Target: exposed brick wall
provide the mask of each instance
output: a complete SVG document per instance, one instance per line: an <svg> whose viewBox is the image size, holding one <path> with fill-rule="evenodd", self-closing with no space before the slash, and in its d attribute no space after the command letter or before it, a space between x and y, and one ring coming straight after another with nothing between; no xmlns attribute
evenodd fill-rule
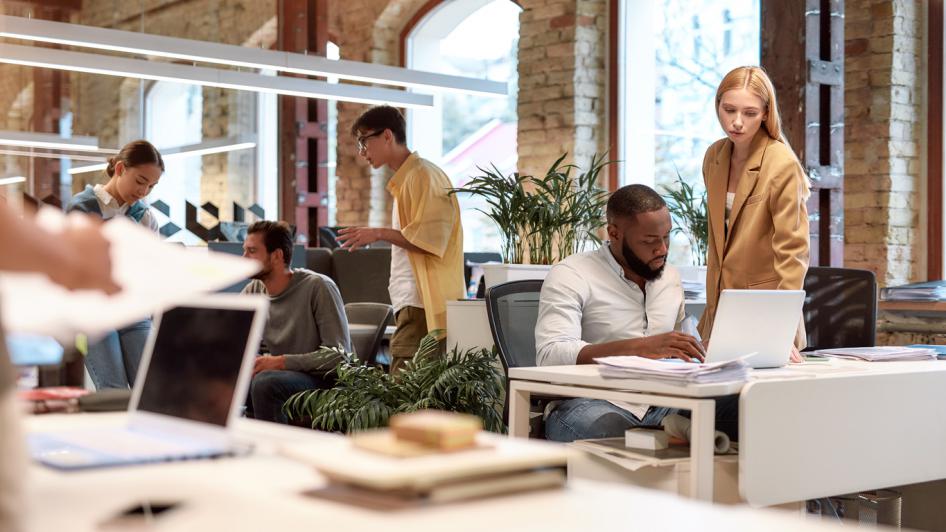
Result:
<svg viewBox="0 0 946 532"><path fill-rule="evenodd" d="M921 179L920 138L923 118L922 93L924 80L921 70L923 9L920 2L901 0L847 0L845 26L846 50L845 69L845 265L875 271L880 285L896 285L915 280L922 275L924 249L921 244L922 229L919 225Z"/></svg>
<svg viewBox="0 0 946 532"><path fill-rule="evenodd" d="M567 151L579 166L586 167L593 153L606 150L605 119L605 81L607 18L607 2L603 0L523 0L520 18L518 128L519 172L534 175L545 171L556 158Z"/></svg>
<svg viewBox="0 0 946 532"><path fill-rule="evenodd" d="M391 225L391 200L385 188L391 172L384 168L377 170L371 169L358 154L356 144L348 133L356 118L369 106L338 102L338 141L336 174L338 178L336 187L337 201L337 224L342 225ZM425 4L426 0L362 0L344 3L344 9L339 2L333 2L330 7L339 27L338 33L341 58L383 64L398 65L400 56L400 35L412 16Z"/></svg>
<svg viewBox="0 0 946 532"><path fill-rule="evenodd" d="M369 166L362 161L357 152L357 148L348 133L355 120L368 106L356 104L337 102L337 129L338 133L336 174L337 178L336 193L337 225L364 225L369 223L372 188L372 176ZM374 25L386 2L375 0L352 0L345 3L344 9L334 1L330 6L330 13L337 14L338 28L338 42L341 59L360 61L371 61L373 43L372 38Z"/></svg>

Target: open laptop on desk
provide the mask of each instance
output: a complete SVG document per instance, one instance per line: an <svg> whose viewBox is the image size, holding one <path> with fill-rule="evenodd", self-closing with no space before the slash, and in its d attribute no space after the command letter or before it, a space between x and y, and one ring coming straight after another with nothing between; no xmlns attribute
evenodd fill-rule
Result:
<svg viewBox="0 0 946 532"><path fill-rule="evenodd" d="M755 368L767 368L780 367L788 364L795 335L802 312L805 296L804 290L739 290L727 289L722 291L718 304L705 362L721 362L750 355L745 362Z"/></svg>
<svg viewBox="0 0 946 532"><path fill-rule="evenodd" d="M154 326L144 350L125 425L104 429L33 433L27 436L33 459L48 466L61 469L77 469L218 456L232 453L234 449L228 428L244 401L268 308L266 298L232 295L212 295L167 310L154 317Z"/></svg>

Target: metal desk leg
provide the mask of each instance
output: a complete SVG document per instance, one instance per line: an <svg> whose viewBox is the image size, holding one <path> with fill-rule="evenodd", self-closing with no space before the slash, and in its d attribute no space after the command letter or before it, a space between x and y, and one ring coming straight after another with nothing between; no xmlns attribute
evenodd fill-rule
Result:
<svg viewBox="0 0 946 532"><path fill-rule="evenodd" d="M509 389L509 437L515 437L528 438L529 434L529 412L531 392L519 389L516 381L511 381Z"/></svg>
<svg viewBox="0 0 946 532"><path fill-rule="evenodd" d="M691 460L690 495L693 498L712 502L714 486L714 445L715 423L715 400L700 400L695 402L691 412L691 439L690 443Z"/></svg>

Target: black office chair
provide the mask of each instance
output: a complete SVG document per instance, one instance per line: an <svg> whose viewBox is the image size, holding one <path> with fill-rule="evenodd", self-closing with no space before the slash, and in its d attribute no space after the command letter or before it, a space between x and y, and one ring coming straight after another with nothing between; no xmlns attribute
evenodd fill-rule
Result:
<svg viewBox="0 0 946 532"><path fill-rule="evenodd" d="M864 270L824 267L810 267L804 283L806 295L803 313L807 334L807 350L825 349L844 347L874 347L876 338L877 304L877 285L874 273Z"/></svg>
<svg viewBox="0 0 946 532"><path fill-rule="evenodd" d="M318 237L319 239L318 246L330 249L334 249L340 246L337 240L338 231L342 227L336 226L318 226Z"/></svg>
<svg viewBox="0 0 946 532"><path fill-rule="evenodd" d="M377 355L385 333L386 327L394 321L394 314L392 306L384 303L360 302L358 303L348 303L344 306L350 329L350 333L353 350L360 360L367 365L377 365ZM352 330L352 325L370 325L373 329L363 332Z"/></svg>
<svg viewBox="0 0 946 532"><path fill-rule="evenodd" d="M509 398L509 368L522 367L534 367L536 363L535 330L538 314L539 298L543 280L521 280L499 284L488 289L485 295L487 314L495 346L499 353L506 377L506 393L503 416L504 422L508 422Z"/></svg>

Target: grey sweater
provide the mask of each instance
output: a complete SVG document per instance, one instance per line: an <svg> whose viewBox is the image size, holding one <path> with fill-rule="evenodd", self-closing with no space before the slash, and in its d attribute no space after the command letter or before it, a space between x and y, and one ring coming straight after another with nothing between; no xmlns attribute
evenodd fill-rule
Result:
<svg viewBox="0 0 946 532"><path fill-rule="evenodd" d="M332 278L304 269L292 269L292 278L286 290L275 296L270 296L269 317L263 332L263 340L272 355L285 355L285 365L287 370L311 373L323 373L334 368L339 358L323 359L314 354L322 346L334 347L340 346L347 352L351 352L351 347L348 324L339 290ZM263 281L253 280L242 291L247 294L268 294Z"/></svg>

